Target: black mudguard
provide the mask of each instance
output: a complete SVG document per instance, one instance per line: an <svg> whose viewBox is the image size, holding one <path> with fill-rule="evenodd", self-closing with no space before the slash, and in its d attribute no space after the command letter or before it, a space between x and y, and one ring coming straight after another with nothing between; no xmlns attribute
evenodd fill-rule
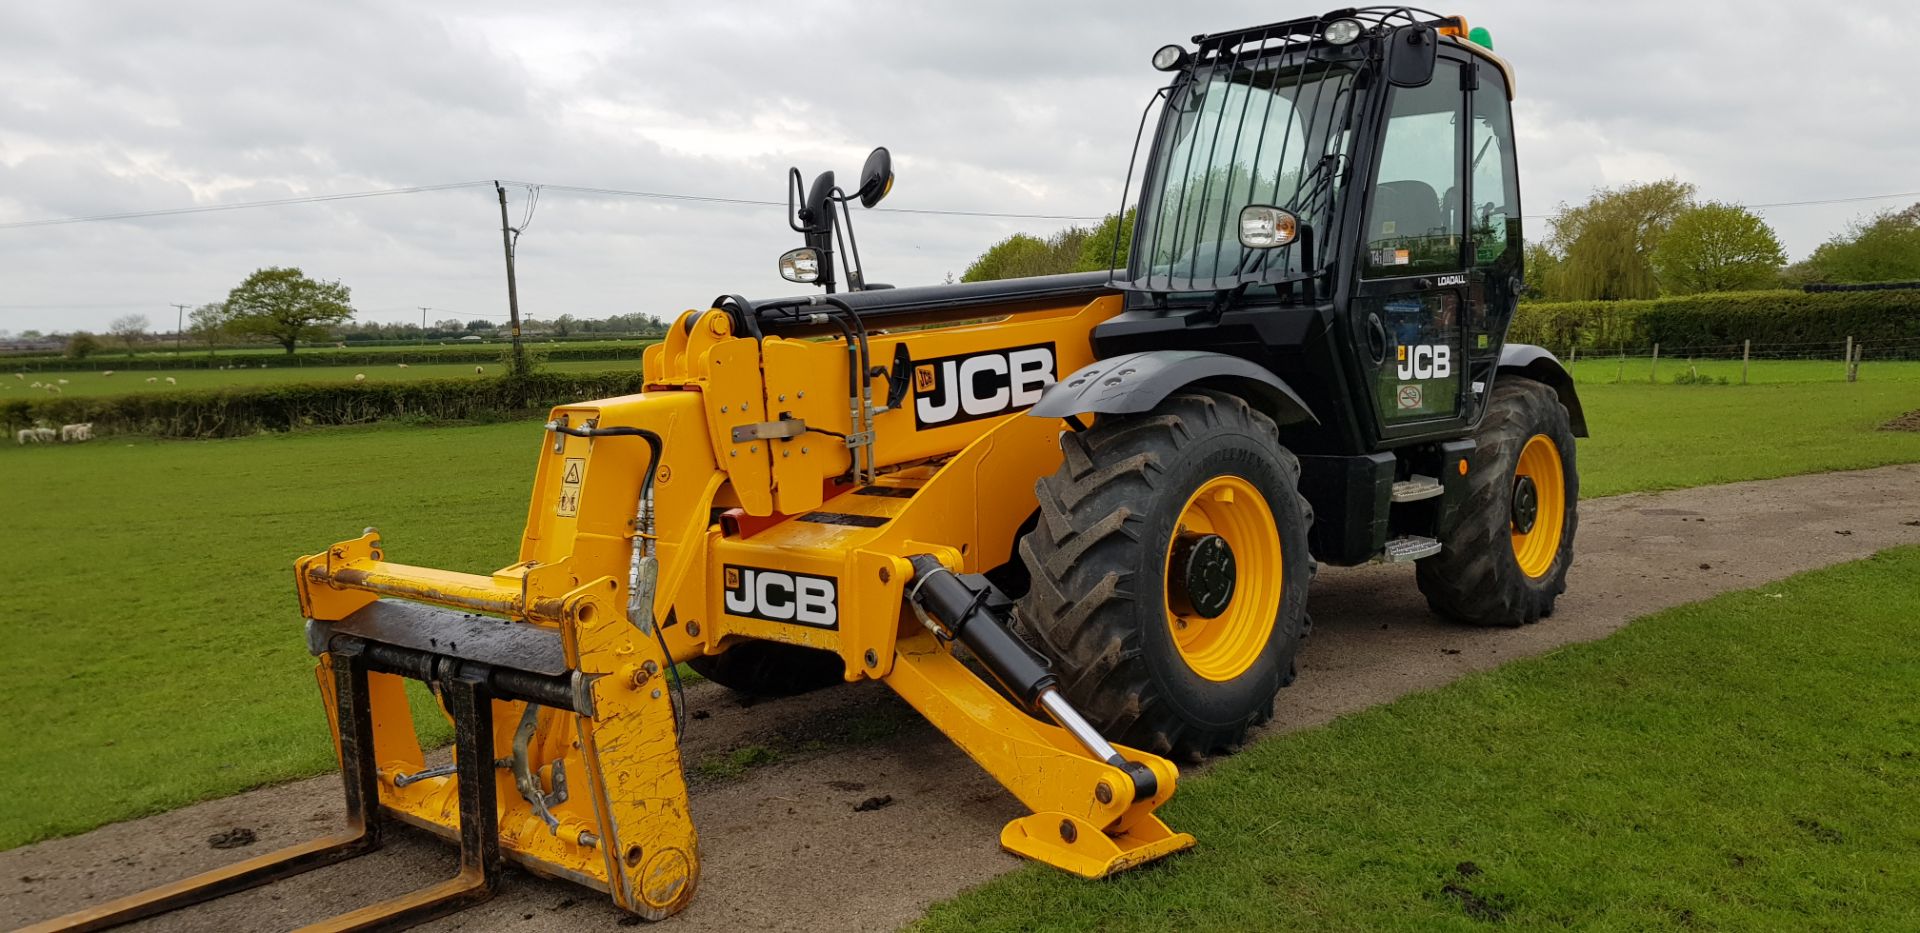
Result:
<svg viewBox="0 0 1920 933"><path fill-rule="evenodd" d="M1172 393L1191 385L1236 393L1280 424L1307 421L1318 423L1318 419L1296 392L1274 373L1256 363L1227 354L1192 350L1152 350L1121 355L1084 366L1048 388L1027 414L1047 418L1063 418L1084 414L1129 414L1150 411Z"/></svg>
<svg viewBox="0 0 1920 933"><path fill-rule="evenodd" d="M1497 377L1520 376L1545 384L1554 390L1569 414L1573 435L1583 438L1589 436L1582 406L1577 394L1572 376L1556 356L1543 348L1533 345L1508 343L1503 347L1497 370Z"/></svg>

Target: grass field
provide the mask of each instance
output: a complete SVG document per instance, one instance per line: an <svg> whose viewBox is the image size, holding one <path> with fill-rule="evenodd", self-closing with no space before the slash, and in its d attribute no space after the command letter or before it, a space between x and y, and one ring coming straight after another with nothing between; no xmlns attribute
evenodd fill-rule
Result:
<svg viewBox="0 0 1920 933"><path fill-rule="evenodd" d="M502 364L436 363L432 364L330 367L318 366L221 370L216 369L116 372L110 377L98 372L27 374L25 379L16 379L11 373L0 375L0 399L43 397L50 393L30 388L33 382L68 381L58 386L65 396L90 396L303 383L352 383L356 374L365 374L369 382L415 381L428 379L498 377L507 370ZM640 368L641 360L637 349L629 357L609 360L548 362L542 365L541 370L559 372L598 372ZM477 374L476 365L485 371Z"/></svg>
<svg viewBox="0 0 1920 933"><path fill-rule="evenodd" d="M221 441L105 440L84 445L0 447L0 507L9 528L0 538L0 643L7 645L7 663L0 665L0 705L19 726L0 747L0 799L33 804L0 808L0 849L332 767L332 759L293 600L292 559L378 524L396 561L482 572L504 566L514 557L540 431L533 421L475 427L334 429ZM1878 423L1920 405L1920 386L1882 382L1744 388L1596 385L1583 389L1595 436L1579 448L1587 496L1920 460L1920 433L1876 432Z"/></svg>
<svg viewBox="0 0 1920 933"><path fill-rule="evenodd" d="M1202 929L1471 930L1493 923L1520 929L1684 930L1920 930L1920 762L1920 645L1912 626L1920 614L1920 548L1908 548L1641 619L1607 640L1560 649L1310 730L1263 742L1183 785L1163 814L1203 840L1193 852L1095 885L1033 865L934 908L920 930L1026 930L1045 917L1048 928L1118 930Z"/></svg>

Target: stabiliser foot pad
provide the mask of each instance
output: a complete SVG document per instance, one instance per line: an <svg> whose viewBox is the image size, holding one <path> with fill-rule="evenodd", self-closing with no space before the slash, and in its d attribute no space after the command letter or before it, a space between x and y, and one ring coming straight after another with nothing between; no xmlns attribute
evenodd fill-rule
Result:
<svg viewBox="0 0 1920 933"><path fill-rule="evenodd" d="M1194 846L1195 836L1174 832L1152 814L1140 814L1123 833L1109 834L1084 819L1060 812L1040 812L1008 822L1001 834L1001 845L1009 851L1086 878L1101 878Z"/></svg>

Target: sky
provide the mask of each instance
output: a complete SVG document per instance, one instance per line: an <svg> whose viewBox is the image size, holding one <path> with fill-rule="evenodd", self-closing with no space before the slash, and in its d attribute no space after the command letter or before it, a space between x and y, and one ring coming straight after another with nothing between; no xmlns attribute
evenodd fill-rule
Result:
<svg viewBox="0 0 1920 933"><path fill-rule="evenodd" d="M177 304L214 302L257 267L288 264L349 285L362 320L410 321L506 317L499 207L491 184L392 196L123 220L5 228L6 223L503 179L516 225L526 216L531 184L544 185L518 247L522 313L539 318L642 312L670 317L728 292L760 297L800 291L777 276L776 257L798 243L778 205L680 201L562 191L560 185L783 203L787 169L835 170L850 188L870 147L888 146L898 179L887 202L854 218L869 280L910 286L959 275L984 247L1015 232L1044 233L1118 208L1140 112L1164 77L1147 65L1154 48L1199 34L1323 11L1290 3L888 3L376 2L0 0L0 331L102 329L116 316L146 314L156 332L174 327ZM1863 214L1920 201L1920 111L1911 101L1916 23L1885 3L1656 2L1584 4L1482 0L1446 10L1487 28L1516 73L1515 117L1529 236L1544 234L1543 215L1600 187L1673 176L1698 185L1698 197L1756 205L1906 193L1906 197L1760 209L1795 260ZM1046 215L995 218L914 210Z"/></svg>

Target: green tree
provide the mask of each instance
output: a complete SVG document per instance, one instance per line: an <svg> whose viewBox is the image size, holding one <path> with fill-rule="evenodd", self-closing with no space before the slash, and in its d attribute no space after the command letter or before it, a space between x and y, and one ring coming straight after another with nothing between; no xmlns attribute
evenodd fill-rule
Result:
<svg viewBox="0 0 1920 933"><path fill-rule="evenodd" d="M1120 215L1109 214L1089 232L1082 244L1080 257L1072 271L1100 271L1115 267L1123 269L1128 265L1136 213L1135 209L1129 209Z"/></svg>
<svg viewBox="0 0 1920 933"><path fill-rule="evenodd" d="M93 335L84 331L76 331L66 339L65 354L70 358L83 361L100 348L100 341Z"/></svg>
<svg viewBox="0 0 1920 933"><path fill-rule="evenodd" d="M1692 206L1693 185L1672 179L1597 190L1589 201L1576 207L1561 205L1550 221L1552 247L1564 260L1547 284L1549 297L1566 300L1657 298L1658 282L1651 258L1664 234L1679 215Z"/></svg>
<svg viewBox="0 0 1920 933"><path fill-rule="evenodd" d="M1920 280L1920 202L1902 210L1889 210L1850 224L1848 230L1818 247L1807 261L1788 272L1801 274L1807 282L1862 283Z"/></svg>
<svg viewBox="0 0 1920 933"><path fill-rule="evenodd" d="M231 318L225 303L215 302L204 304L189 313L187 321L188 332L198 340L206 342L210 354L216 349L220 341L227 336Z"/></svg>
<svg viewBox="0 0 1920 933"><path fill-rule="evenodd" d="M267 337L279 343L291 355L300 341L326 339L329 326L349 321L355 312L350 303L350 289L337 281L325 282L313 280L295 267L271 267L258 270L230 292L226 304L231 316L229 328L232 333Z"/></svg>
<svg viewBox="0 0 1920 933"><path fill-rule="evenodd" d="M129 314L114 319L109 325L109 332L123 342L128 356L132 356L138 342L145 334L150 323L148 316L137 314Z"/></svg>
<svg viewBox="0 0 1920 933"><path fill-rule="evenodd" d="M1778 238L1764 221L1741 206L1712 202L1680 212L1660 239L1651 256L1662 291L1678 294L1754 289L1776 285L1785 256Z"/></svg>
<svg viewBox="0 0 1920 933"><path fill-rule="evenodd" d="M1548 243L1531 242L1526 244L1524 255L1524 274L1523 297L1538 300L1551 300L1558 297L1557 286L1563 271L1564 260Z"/></svg>
<svg viewBox="0 0 1920 933"><path fill-rule="evenodd" d="M989 247L962 274L959 281L972 282L1031 276L1107 270L1115 260L1124 269L1130 252L1135 213L1131 208L1122 215L1109 214L1092 228L1069 226L1043 239L1027 233L1017 233Z"/></svg>

